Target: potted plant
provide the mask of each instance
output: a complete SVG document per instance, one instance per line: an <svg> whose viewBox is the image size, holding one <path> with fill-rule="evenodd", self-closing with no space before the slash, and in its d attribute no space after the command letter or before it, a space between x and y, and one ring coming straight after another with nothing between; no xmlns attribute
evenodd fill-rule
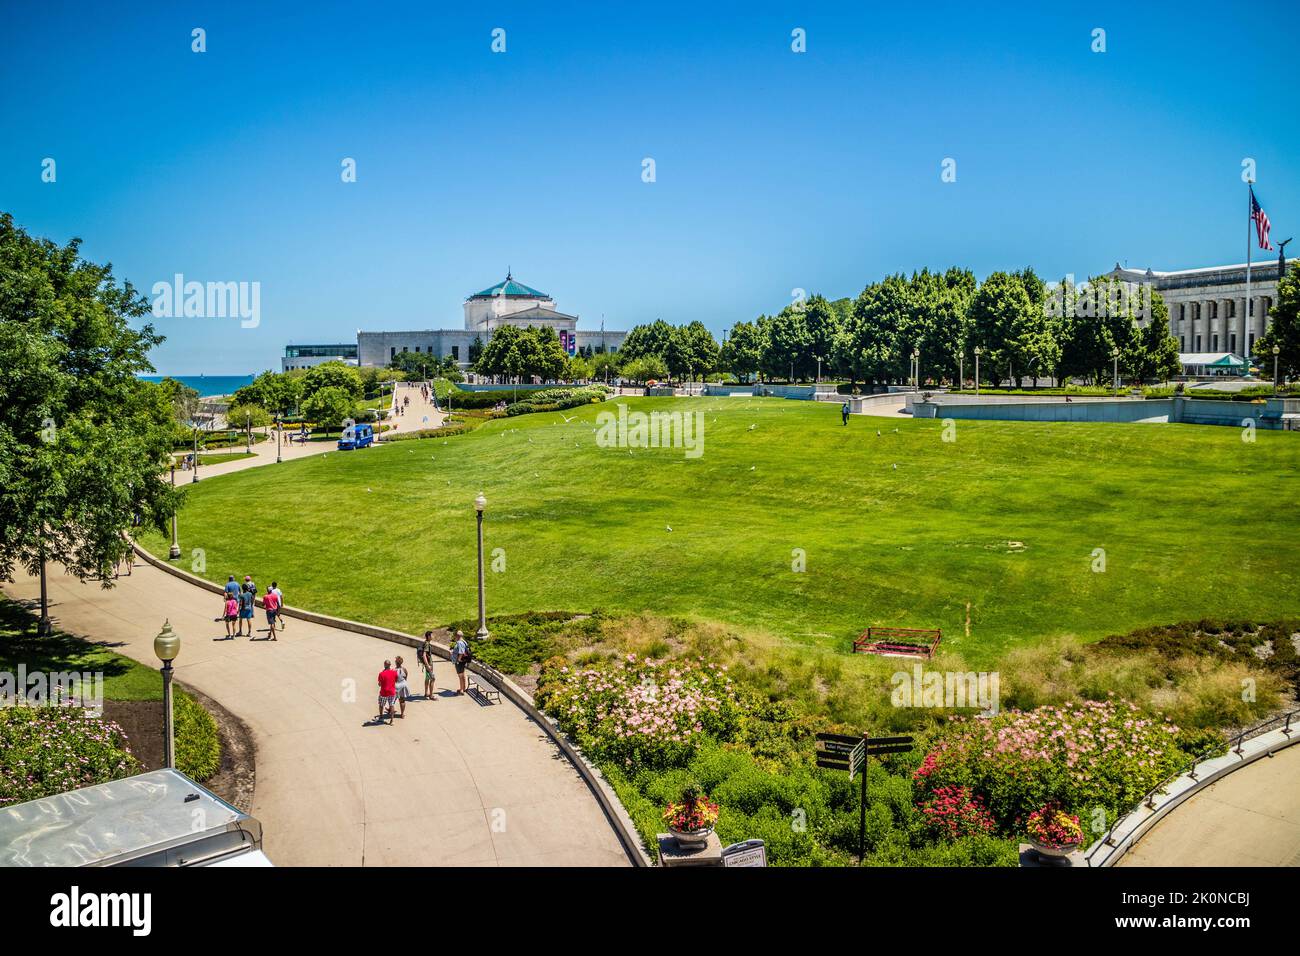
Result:
<svg viewBox="0 0 1300 956"><path fill-rule="evenodd" d="M1031 813L1026 826L1027 837L1031 845L1040 856L1056 858L1065 858L1079 847L1083 839L1083 830L1078 817L1065 812L1053 803Z"/></svg>
<svg viewBox="0 0 1300 956"><path fill-rule="evenodd" d="M695 787L688 787L682 793L680 801L668 804L662 818L667 822L669 830L682 849L693 849L705 846L719 816L719 806L710 800Z"/></svg>

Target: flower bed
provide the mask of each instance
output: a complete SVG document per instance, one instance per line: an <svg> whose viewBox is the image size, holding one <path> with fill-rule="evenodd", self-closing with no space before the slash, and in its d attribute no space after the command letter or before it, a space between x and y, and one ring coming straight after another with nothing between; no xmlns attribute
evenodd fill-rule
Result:
<svg viewBox="0 0 1300 956"><path fill-rule="evenodd" d="M23 802L116 779L139 772L140 767L119 727L113 722L91 716L75 707L46 706L42 707L11 707L0 710L0 805Z"/></svg>
<svg viewBox="0 0 1300 956"><path fill-rule="evenodd" d="M1015 833L1035 811L1052 804L1091 816L1101 807L1109 820L1126 811L1170 773L1187 755L1180 746L1178 726L1144 715L1131 703L1109 700L1104 702L1088 701L1061 707L1043 707L1027 712L1011 711L990 719L955 720L950 729L943 733L912 776L918 787L937 796L947 788L961 787L985 801L1002 833Z"/></svg>
<svg viewBox="0 0 1300 956"><path fill-rule="evenodd" d="M738 729L741 713L740 703L724 668L709 664L639 659L631 653L617 667L571 667L559 659L546 662L539 684L537 703L555 717L558 724L592 757L627 767L670 767L683 765L706 734L728 740Z"/></svg>

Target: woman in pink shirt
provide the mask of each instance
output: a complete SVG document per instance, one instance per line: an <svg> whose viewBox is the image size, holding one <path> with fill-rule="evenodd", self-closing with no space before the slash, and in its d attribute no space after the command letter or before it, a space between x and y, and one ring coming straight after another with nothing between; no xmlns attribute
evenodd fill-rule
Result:
<svg viewBox="0 0 1300 956"><path fill-rule="evenodd" d="M227 634L227 639L234 639L235 635L234 628L238 621L239 603L235 596L231 593L227 592L224 597L224 609L223 614L226 626Z"/></svg>

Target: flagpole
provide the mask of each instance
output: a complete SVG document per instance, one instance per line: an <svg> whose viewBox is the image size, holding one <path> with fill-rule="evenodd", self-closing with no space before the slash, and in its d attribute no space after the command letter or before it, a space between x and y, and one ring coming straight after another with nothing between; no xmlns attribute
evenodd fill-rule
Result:
<svg viewBox="0 0 1300 956"><path fill-rule="evenodd" d="M1245 366L1243 372L1243 379L1249 378L1250 360L1250 332L1252 324L1251 305L1251 225L1253 218L1253 195L1252 180L1248 180L1248 198L1246 284L1246 296L1243 327L1243 352L1245 360Z"/></svg>

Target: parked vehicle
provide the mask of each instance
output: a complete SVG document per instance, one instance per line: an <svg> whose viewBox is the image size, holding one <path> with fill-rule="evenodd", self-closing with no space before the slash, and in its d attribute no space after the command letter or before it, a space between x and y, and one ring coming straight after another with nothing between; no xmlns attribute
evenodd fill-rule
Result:
<svg viewBox="0 0 1300 956"><path fill-rule="evenodd" d="M369 424L355 424L344 427L337 445L339 450L353 450L368 447L373 444L374 440L373 426Z"/></svg>
<svg viewBox="0 0 1300 956"><path fill-rule="evenodd" d="M0 867L101 866L273 866L262 850L262 825L175 769L163 769L5 807L0 816Z"/></svg>

